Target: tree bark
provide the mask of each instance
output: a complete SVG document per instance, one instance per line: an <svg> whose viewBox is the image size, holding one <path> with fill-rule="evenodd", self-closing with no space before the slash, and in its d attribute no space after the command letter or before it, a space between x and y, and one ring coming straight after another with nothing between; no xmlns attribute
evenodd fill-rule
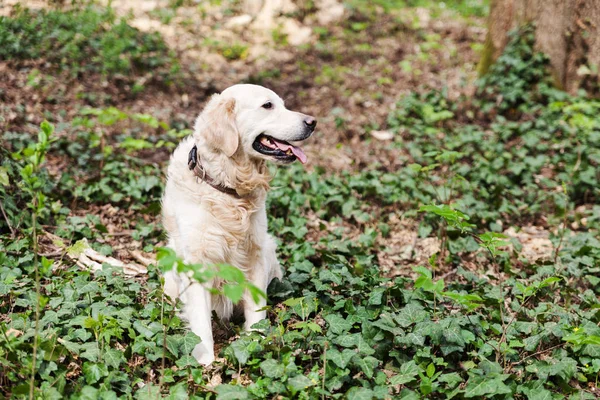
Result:
<svg viewBox="0 0 600 400"><path fill-rule="evenodd" d="M549 56L552 70L557 86L571 93L575 92L580 88L592 89L597 92L600 85L598 70L600 63L600 0L491 0L487 39L479 68L480 74L485 74L490 66L501 53L508 41L508 31L528 23L534 23L536 27L536 48Z"/></svg>

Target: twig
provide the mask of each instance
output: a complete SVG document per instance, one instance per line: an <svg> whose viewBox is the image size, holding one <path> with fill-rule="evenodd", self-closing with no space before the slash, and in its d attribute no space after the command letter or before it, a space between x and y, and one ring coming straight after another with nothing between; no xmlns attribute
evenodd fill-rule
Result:
<svg viewBox="0 0 600 400"><path fill-rule="evenodd" d="M219 393L214 390L206 386L202 386L204 385L200 386L200 389L203 391L210 392L216 394L217 394Z"/></svg>
<svg viewBox="0 0 600 400"><path fill-rule="evenodd" d="M64 251L60 250L57 251L44 253L39 253L39 256L46 257L56 257L60 256L64 254Z"/></svg>
<svg viewBox="0 0 600 400"><path fill-rule="evenodd" d="M126 231L111 233L106 234L111 237L129 236L131 236L131 235L133 231L131 230L126 230Z"/></svg>
<svg viewBox="0 0 600 400"><path fill-rule="evenodd" d="M524 362L524 361L528 359L547 352L552 350L556 348L564 346L567 343L561 343L559 344L551 347L537 352L529 355L525 357L517 362L511 363L511 366L515 366L520 364Z"/></svg>
<svg viewBox="0 0 600 400"><path fill-rule="evenodd" d="M506 336L508 329L516 319L522 310L530 299L533 298L533 294L532 294L523 301L520 305L517 311L513 314L511 319L508 324L504 325L503 318L502 316L503 330L503 332L500 340L498 344L499 348L506 339ZM506 366L506 355L507 354L503 353L503 364L505 368ZM500 307L500 311L502 311L502 307ZM507 310L508 312L508 308L507 306Z"/></svg>
<svg viewBox="0 0 600 400"><path fill-rule="evenodd" d="M11 224L7 216L3 206L1 201L0 203L0 209L8 226L10 231L11 231L11 238L14 238L16 234L16 233Z"/></svg>
<svg viewBox="0 0 600 400"><path fill-rule="evenodd" d="M155 264L156 261L141 254L141 252L136 250L128 250L129 253L135 260L139 262L146 267L151 266L149 265Z"/></svg>

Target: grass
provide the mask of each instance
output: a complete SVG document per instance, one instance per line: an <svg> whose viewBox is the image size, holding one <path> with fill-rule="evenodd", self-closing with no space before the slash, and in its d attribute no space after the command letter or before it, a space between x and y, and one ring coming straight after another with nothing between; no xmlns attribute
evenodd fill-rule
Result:
<svg viewBox="0 0 600 400"><path fill-rule="evenodd" d="M101 254L118 254L120 242L114 238L115 229L128 232L149 253L163 236L158 221L159 201L163 188L162 169L172 147L190 131L174 128L149 114L132 114L116 108L86 108L56 132L44 122L37 143L25 132L9 132L2 137L0 172L0 397L25 398L33 387L35 398L173 398L251 399L256 398L442 399L447 398L596 399L600 362L599 296L600 230L599 184L600 142L599 102L583 95L574 97L551 88L546 57L534 51L529 29L515 34L503 57L479 83L475 98L450 99L443 89L403 95L388 116L386 128L395 135L389 147L402 157L394 171L373 163L357 172L334 174L319 166L309 173L297 165L277 170L268 201L269 228L279 240L278 252L286 271L284 280L271 283L268 319L260 323L261 332L241 333L239 324L218 323L221 360L210 368L201 368L189 354L200 339L187 330L162 292L160 270L177 265L206 280L211 272L182 264L173 254L160 249L159 260L144 277L132 279L107 266L94 274L75 265L66 253L78 251L84 238ZM391 239L403 219L420 237L438 241L440 249L427 260L397 260ZM541 226L553 243L553 253L537 260L528 260L518 242L504 235L509 227ZM231 270L222 270L230 279L229 295L237 296L246 283ZM70 166L57 173L50 161L58 159ZM323 80L336 80L333 68L322 75ZM160 164L149 157L162 154Z"/></svg>

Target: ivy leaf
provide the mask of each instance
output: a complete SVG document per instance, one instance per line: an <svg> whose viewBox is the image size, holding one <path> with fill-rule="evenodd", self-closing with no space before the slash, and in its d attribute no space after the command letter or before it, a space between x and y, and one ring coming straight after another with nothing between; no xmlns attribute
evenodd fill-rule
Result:
<svg viewBox="0 0 600 400"><path fill-rule="evenodd" d="M193 356L189 355L183 355L182 357L177 360L175 364L181 369L183 369L191 366L195 367L199 366L199 364L195 358Z"/></svg>
<svg viewBox="0 0 600 400"><path fill-rule="evenodd" d="M201 338L189 330L182 339L179 348L183 355L190 355L193 350L195 346L201 342Z"/></svg>
<svg viewBox="0 0 600 400"><path fill-rule="evenodd" d="M352 387L346 394L346 398L349 400L372 400L374 397L375 393L370 389L363 387Z"/></svg>
<svg viewBox="0 0 600 400"><path fill-rule="evenodd" d="M85 362L82 367L82 371L87 383L89 384L93 384L99 381L103 377L108 375L108 369L105 364L100 364L88 362Z"/></svg>
<svg viewBox="0 0 600 400"><path fill-rule="evenodd" d="M315 385L315 383L308 378L303 375L297 375L287 380L287 386L296 392L307 388L308 387Z"/></svg>
<svg viewBox="0 0 600 400"><path fill-rule="evenodd" d="M361 358L357 356L355 359L357 359L356 363L361 369L369 379L373 377L373 373L375 368L379 365L379 360L371 356L366 356L368 357Z"/></svg>
<svg viewBox="0 0 600 400"><path fill-rule="evenodd" d="M247 389L241 386L232 385L226 384L228 385L220 385L216 388L217 396L217 400L244 400L248 399L248 394Z"/></svg>
<svg viewBox="0 0 600 400"><path fill-rule="evenodd" d="M351 329L353 324L342 317L338 314L329 314L323 318L328 322L329 326L329 331L336 335L339 335L344 333Z"/></svg>
<svg viewBox="0 0 600 400"><path fill-rule="evenodd" d="M490 397L485 395L509 394L513 391L505 384L501 378L497 377L491 378L484 376L474 376L469 379L465 391L465 397L474 397L483 398Z"/></svg>
<svg viewBox="0 0 600 400"><path fill-rule="evenodd" d="M250 354L248 347L248 341L244 338L242 338L237 340L231 344L231 349L232 349L237 360L239 364L244 365L248 361Z"/></svg>
<svg viewBox="0 0 600 400"><path fill-rule="evenodd" d="M456 344L459 346L464 347L465 342L464 341L461 331L458 325L454 324L453 324L447 328L443 331L443 336L444 338L447 342Z"/></svg>
<svg viewBox="0 0 600 400"><path fill-rule="evenodd" d="M99 292L100 288L99 284L95 281L90 281L85 284L79 287L77 287L77 291L80 295L90 293L94 293Z"/></svg>
<svg viewBox="0 0 600 400"><path fill-rule="evenodd" d="M429 314L425 311L424 311L423 307L413 304L407 304L395 318L398 323L401 327L407 327L415 323L423 321Z"/></svg>
<svg viewBox="0 0 600 400"><path fill-rule="evenodd" d="M553 397L551 392L548 390L543 388L539 388L534 391L530 391L528 395L528 400L552 400Z"/></svg>
<svg viewBox="0 0 600 400"><path fill-rule="evenodd" d="M356 346L358 342L358 338L356 334L347 334L336 337L333 341L334 343L340 346L345 347L354 347Z"/></svg>
<svg viewBox="0 0 600 400"><path fill-rule="evenodd" d="M403 364L400 369L400 373L390 378L390 383L393 385L400 385L412 382L416 379L416 377L420 371L419 367L417 366L415 362L411 360L411 361Z"/></svg>
<svg viewBox="0 0 600 400"><path fill-rule="evenodd" d="M455 372L451 373L443 374L439 376L438 381L439 382L447 383L450 388L454 387L455 386L463 381L463 379L458 373Z"/></svg>
<svg viewBox="0 0 600 400"><path fill-rule="evenodd" d="M103 357L104 361L107 365L116 369L118 368L121 363L125 360L124 356L122 352L116 349L109 349L104 352L104 353Z"/></svg>
<svg viewBox="0 0 600 400"><path fill-rule="evenodd" d="M369 297L367 304L371 306L381 305L382 303L383 294L384 294L386 289L384 288L375 288L370 292Z"/></svg>
<svg viewBox="0 0 600 400"><path fill-rule="evenodd" d="M179 356L179 349L182 343L182 335L168 335L165 340L167 349L175 356Z"/></svg>
<svg viewBox="0 0 600 400"><path fill-rule="evenodd" d="M339 367L343 369L347 366L350 361L356 354L355 350L345 349L341 352L336 349L332 349L327 352L327 359L331 361Z"/></svg>
<svg viewBox="0 0 600 400"><path fill-rule="evenodd" d="M264 375L270 378L278 378L282 377L284 372L284 368L283 364L282 364L277 361L273 359L267 359L260 363L260 368Z"/></svg>
<svg viewBox="0 0 600 400"><path fill-rule="evenodd" d="M136 320L133 324L134 329L139 333L148 339L150 339L158 332L162 330L162 327L151 329L151 327L143 322L139 320Z"/></svg>
<svg viewBox="0 0 600 400"><path fill-rule="evenodd" d="M94 342L91 342L81 345L81 349L84 350L80 355L81 358L85 358L89 360L90 361L94 362L98 361L99 355L100 355L98 345L98 343Z"/></svg>
<svg viewBox="0 0 600 400"><path fill-rule="evenodd" d="M99 397L98 393L98 389L95 388L91 386L86 386L81 389L81 391L79 397L80 400L97 400Z"/></svg>
<svg viewBox="0 0 600 400"><path fill-rule="evenodd" d="M186 400L189 398L187 384L183 382L171 387L169 391L169 395L166 400Z"/></svg>

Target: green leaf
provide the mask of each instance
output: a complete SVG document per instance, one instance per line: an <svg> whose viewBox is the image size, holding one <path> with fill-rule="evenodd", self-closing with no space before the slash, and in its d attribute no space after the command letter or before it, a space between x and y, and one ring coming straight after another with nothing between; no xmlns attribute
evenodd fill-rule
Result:
<svg viewBox="0 0 600 400"><path fill-rule="evenodd" d="M335 364L342 369L346 367L352 358L356 355L356 351L348 349L345 349L340 352L336 349L332 349L327 352L327 359Z"/></svg>
<svg viewBox="0 0 600 400"><path fill-rule="evenodd" d="M231 344L231 349L232 349L237 360L241 365L245 364L248 360L250 356L250 352L248 348L249 344L247 338L240 338Z"/></svg>
<svg viewBox="0 0 600 400"><path fill-rule="evenodd" d="M193 367L197 367L200 365L194 357L190 355L182 355L175 363L180 369L184 369L191 366Z"/></svg>
<svg viewBox="0 0 600 400"><path fill-rule="evenodd" d="M224 295L228 298L235 304L237 304L241 299L243 295L245 290L244 286L236 283L231 284L229 283L223 286L223 291Z"/></svg>
<svg viewBox="0 0 600 400"><path fill-rule="evenodd" d="M401 327L407 327L415 323L423 321L429 314L420 306L411 303L405 306L401 311L395 318L398 323Z"/></svg>
<svg viewBox="0 0 600 400"><path fill-rule="evenodd" d="M343 347L355 347L358 343L358 338L356 334L345 334L339 336L334 339L333 340L334 343Z"/></svg>
<svg viewBox="0 0 600 400"><path fill-rule="evenodd" d="M463 233L471 230L475 225L468 223L469 217L465 214L460 211L455 210L446 204L440 206L436 205L429 205L421 206L419 210L421 212L428 212L433 213L443 218L448 224L450 226L461 231Z"/></svg>
<svg viewBox="0 0 600 400"><path fill-rule="evenodd" d="M356 363L361 369L364 373L369 379L373 377L374 370L379 364L379 360L371 356L369 356L362 358L358 356L355 358L357 359Z"/></svg>
<svg viewBox="0 0 600 400"><path fill-rule="evenodd" d="M393 385L402 385L414 381L420 370L414 361L410 361L403 364L400 368L400 373L390 378L390 383Z"/></svg>
<svg viewBox="0 0 600 400"><path fill-rule="evenodd" d="M79 400L98 400L99 396L98 391L99 390L95 388L90 386L84 386L81 390L80 394L79 395Z"/></svg>
<svg viewBox="0 0 600 400"><path fill-rule="evenodd" d="M0 166L0 185L7 187L10 183L8 173L6 168Z"/></svg>
<svg viewBox="0 0 600 400"><path fill-rule="evenodd" d="M168 335L165 340L168 351L172 353L175 357L179 356L179 348L181 344L182 340L182 335L176 334L178 335Z"/></svg>
<svg viewBox="0 0 600 400"><path fill-rule="evenodd" d="M315 385L315 383L308 378L303 375L297 375L287 380L287 386L295 392L300 391L307 388L308 387Z"/></svg>
<svg viewBox="0 0 600 400"><path fill-rule="evenodd" d="M386 289L384 288L375 288L370 292L367 304L371 306L381 305L382 303L383 294L384 294Z"/></svg>
<svg viewBox="0 0 600 400"><path fill-rule="evenodd" d="M238 283L243 283L246 281L245 276L243 272L237 268L233 266L224 264L226 265L219 265L217 276L221 278L226 281Z"/></svg>
<svg viewBox="0 0 600 400"><path fill-rule="evenodd" d="M146 384L140 389L135 393L135 400L160 399L161 398L160 391L160 387L155 385L151 382Z"/></svg>
<svg viewBox="0 0 600 400"><path fill-rule="evenodd" d="M437 381L442 383L446 383L448 388L453 388L458 385L458 384L463 382L463 379L458 373L454 372L452 373L444 374L440 375Z"/></svg>
<svg viewBox="0 0 600 400"><path fill-rule="evenodd" d="M549 390L542 388L538 388L538 389L530 391L528 395L528 400L552 400L553 397L551 392Z"/></svg>
<svg viewBox="0 0 600 400"><path fill-rule="evenodd" d="M125 360L124 356L122 352L116 349L109 349L104 352L104 353L103 357L104 361L107 365L116 369L118 368L121 363Z"/></svg>
<svg viewBox="0 0 600 400"><path fill-rule="evenodd" d="M468 382L465 391L465 397L477 397L481 398L488 397L484 395L490 395L509 394L513 391L498 377L491 378L484 376L472 376Z"/></svg>
<svg viewBox="0 0 600 400"><path fill-rule="evenodd" d="M353 324L338 314L329 314L323 318L328 322L329 326L329 331L336 335L339 335L344 333L351 329Z"/></svg>
<svg viewBox="0 0 600 400"><path fill-rule="evenodd" d="M89 342L81 345L81 348L83 351L80 355L81 358L84 358L89 360L90 361L94 362L98 361L100 353L99 351L98 344L97 342Z"/></svg>
<svg viewBox="0 0 600 400"><path fill-rule="evenodd" d="M190 355L197 344L201 343L201 338L189 330L181 340L179 347L180 350L183 355Z"/></svg>
<svg viewBox="0 0 600 400"><path fill-rule="evenodd" d="M246 388L240 386L232 385L226 384L228 385L221 385L217 386L216 390L217 394L217 400L245 400L249 398Z"/></svg>
<svg viewBox="0 0 600 400"><path fill-rule="evenodd" d="M352 387L346 394L346 399L351 400L371 400L374 398L375 394L372 390L367 388L361 387Z"/></svg>
<svg viewBox="0 0 600 400"><path fill-rule="evenodd" d="M265 376L272 378L279 378L283 376L284 372L284 365L279 362L273 359L267 359L260 363L260 368Z"/></svg>
<svg viewBox="0 0 600 400"><path fill-rule="evenodd" d="M108 370L105 364L98 364L90 362L85 362L82 367L82 371L87 383L89 384L93 384L99 381L103 377L108 375Z"/></svg>
<svg viewBox="0 0 600 400"><path fill-rule="evenodd" d="M137 331L141 334L148 339L150 339L157 333L163 329L160 326L158 327L154 324L147 325L146 323L139 320L137 320L132 324L136 331Z"/></svg>
<svg viewBox="0 0 600 400"><path fill-rule="evenodd" d="M189 398L187 385L184 381L180 383L171 387L169 391L169 396L166 398L169 400L186 400Z"/></svg>
<svg viewBox="0 0 600 400"><path fill-rule="evenodd" d="M431 378L435 373L435 365L432 363L430 363L427 367L426 371L427 377Z"/></svg>

